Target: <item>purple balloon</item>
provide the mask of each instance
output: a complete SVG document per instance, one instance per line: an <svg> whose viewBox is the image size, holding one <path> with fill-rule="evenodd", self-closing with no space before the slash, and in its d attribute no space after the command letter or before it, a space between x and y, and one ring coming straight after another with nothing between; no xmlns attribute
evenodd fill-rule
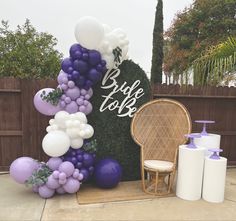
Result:
<svg viewBox="0 0 236 221"><path fill-rule="evenodd" d="M62 162L63 162L61 158L57 157L53 157L49 159L47 163L47 165L50 169L54 171L55 170L57 170Z"/></svg>
<svg viewBox="0 0 236 221"><path fill-rule="evenodd" d="M56 191L58 194L62 194L66 193L63 187L60 187L56 189Z"/></svg>
<svg viewBox="0 0 236 221"><path fill-rule="evenodd" d="M52 175L55 179L59 179L60 172L56 170L54 171L53 171Z"/></svg>
<svg viewBox="0 0 236 221"><path fill-rule="evenodd" d="M80 87L80 88L84 86L85 82L85 80L86 80L84 76L80 76L76 81L76 85Z"/></svg>
<svg viewBox="0 0 236 221"><path fill-rule="evenodd" d="M46 95L50 92L54 91L54 89L52 88L45 88L40 90L35 94L34 99L34 105L37 110L41 113L48 116L52 116L56 114L58 112L62 110L59 103L58 104L57 106L52 105L51 103L47 102L44 100L42 100L41 95L44 90Z"/></svg>
<svg viewBox="0 0 236 221"><path fill-rule="evenodd" d="M17 183L24 184L30 177L33 173L33 172L39 168L40 164L36 161L33 159L29 157L20 157L13 161L10 166L10 175Z"/></svg>
<svg viewBox="0 0 236 221"><path fill-rule="evenodd" d="M89 57L88 53L84 53L82 54L82 58L84 61L88 61Z"/></svg>
<svg viewBox="0 0 236 221"><path fill-rule="evenodd" d="M90 50L88 56L89 54L89 64L93 66L95 66L101 62L101 55L98 51L94 50Z"/></svg>
<svg viewBox="0 0 236 221"><path fill-rule="evenodd" d="M59 166L59 170L60 172L64 172L68 178L70 176L73 174L75 168L73 164L70 162L66 161L64 162Z"/></svg>
<svg viewBox="0 0 236 221"><path fill-rule="evenodd" d="M67 104L65 108L65 112L66 111L71 114L74 113L78 112L78 108L79 110L77 103L75 101L71 101L71 103Z"/></svg>
<svg viewBox="0 0 236 221"><path fill-rule="evenodd" d="M93 165L94 164L94 160L92 154L86 153L85 152L83 156L84 160L83 158L83 163L85 167L89 167Z"/></svg>
<svg viewBox="0 0 236 221"><path fill-rule="evenodd" d="M101 60L101 64L103 67L106 66L106 61L105 60Z"/></svg>
<svg viewBox="0 0 236 221"><path fill-rule="evenodd" d="M69 52L71 57L73 58L71 59L75 59L74 60L82 57L81 46L78 44L73 44L70 48Z"/></svg>
<svg viewBox="0 0 236 221"><path fill-rule="evenodd" d="M79 111L85 113L86 107L83 105L82 105L79 107Z"/></svg>
<svg viewBox="0 0 236 221"><path fill-rule="evenodd" d="M102 75L100 75L102 74L95 69L93 68L89 71L88 75L89 79L93 81L94 82L96 82L100 80Z"/></svg>
<svg viewBox="0 0 236 221"><path fill-rule="evenodd" d="M56 189L60 187L60 185L57 178L56 180L53 175L50 175L48 178L47 183L46 181L46 186L51 189Z"/></svg>
<svg viewBox="0 0 236 221"><path fill-rule="evenodd" d="M84 113L86 115L90 114L92 112L93 108L91 103L89 101L85 108Z"/></svg>
<svg viewBox="0 0 236 221"><path fill-rule="evenodd" d="M55 190L49 188L45 185L41 186L39 188L39 195L43 198L47 198L45 199L50 198L54 195L55 191Z"/></svg>
<svg viewBox="0 0 236 221"><path fill-rule="evenodd" d="M67 104L71 103L71 98L70 97L66 97L65 100L66 105Z"/></svg>
<svg viewBox="0 0 236 221"><path fill-rule="evenodd" d="M80 186L80 182L78 180L71 177L69 177L67 181L63 186L64 190L68 193L75 193L79 190Z"/></svg>
<svg viewBox="0 0 236 221"><path fill-rule="evenodd" d="M104 67L100 64L99 63L96 67L97 71L102 72L103 68Z"/></svg>
<svg viewBox="0 0 236 221"><path fill-rule="evenodd" d="M74 60L74 65L75 69L81 73L82 74L86 73L89 69L89 67L87 63L87 62L80 60L76 60L76 63Z"/></svg>
<svg viewBox="0 0 236 221"><path fill-rule="evenodd" d="M63 59L63 60L61 64L61 67L64 72L68 73L72 70L68 71L70 70L67 70L73 66L72 60L70 58L67 58Z"/></svg>
<svg viewBox="0 0 236 221"><path fill-rule="evenodd" d="M87 181L89 177L89 171L87 169L83 168L81 168L80 171L81 174L82 172L83 176L83 182Z"/></svg>
<svg viewBox="0 0 236 221"><path fill-rule="evenodd" d="M76 100L80 95L80 89L79 88L75 86L74 88L70 88L65 92L66 96L70 97L72 101L73 100Z"/></svg>
<svg viewBox="0 0 236 221"><path fill-rule="evenodd" d="M78 71L73 71L72 74L72 78L75 80L79 78L80 74Z"/></svg>
<svg viewBox="0 0 236 221"><path fill-rule="evenodd" d="M76 103L79 105L83 105L84 100L83 99L79 97L80 98L76 99Z"/></svg>
<svg viewBox="0 0 236 221"><path fill-rule="evenodd" d="M61 70L57 78L58 83L60 84L64 83L63 80L65 77L67 80L67 74L62 70Z"/></svg>
<svg viewBox="0 0 236 221"><path fill-rule="evenodd" d="M85 89L88 90L93 86L93 82L90 80L86 80L85 85Z"/></svg>
<svg viewBox="0 0 236 221"><path fill-rule="evenodd" d="M39 186L32 186L32 191L36 193L38 193Z"/></svg>
<svg viewBox="0 0 236 221"><path fill-rule="evenodd" d="M79 169L81 169L83 165L83 163L81 162L77 162L76 164L76 168Z"/></svg>
<svg viewBox="0 0 236 221"><path fill-rule="evenodd" d="M112 188L116 186L118 186L117 185L121 179L122 174L122 170L120 164L115 160L108 158L106 159L100 160L95 166L94 176L96 184L100 187L103 188Z"/></svg>
<svg viewBox="0 0 236 221"><path fill-rule="evenodd" d="M68 83L68 87L71 88L75 87L75 83L73 81L69 81Z"/></svg>
<svg viewBox="0 0 236 221"><path fill-rule="evenodd" d="M61 108L65 108L66 104L65 101L60 101L60 106Z"/></svg>

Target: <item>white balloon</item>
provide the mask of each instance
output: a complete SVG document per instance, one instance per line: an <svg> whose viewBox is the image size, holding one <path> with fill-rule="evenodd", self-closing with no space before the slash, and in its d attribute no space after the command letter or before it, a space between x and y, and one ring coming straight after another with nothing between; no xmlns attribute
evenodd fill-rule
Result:
<svg viewBox="0 0 236 221"><path fill-rule="evenodd" d="M76 119L80 121L82 123L86 124L87 123L87 119L86 115L82 112L79 112L75 113L75 115Z"/></svg>
<svg viewBox="0 0 236 221"><path fill-rule="evenodd" d="M77 129L78 130L77 128L69 128L65 130L67 131L66 132L69 137L73 139L78 137Z"/></svg>
<svg viewBox="0 0 236 221"><path fill-rule="evenodd" d="M94 132L94 130L92 126L90 125L86 125L86 129L84 130L85 134L83 137L83 138L87 139L93 136Z"/></svg>
<svg viewBox="0 0 236 221"><path fill-rule="evenodd" d="M52 131L52 127L51 126L47 126L46 130L47 132L51 132Z"/></svg>
<svg viewBox="0 0 236 221"><path fill-rule="evenodd" d="M55 121L54 119L50 119L49 122L50 125L52 125L56 122Z"/></svg>
<svg viewBox="0 0 236 221"><path fill-rule="evenodd" d="M112 31L112 29L109 25L105 24L103 24L104 33L108 33Z"/></svg>
<svg viewBox="0 0 236 221"><path fill-rule="evenodd" d="M70 115L68 112L64 111L61 111L57 112L54 118L55 118L55 122L60 128L65 129L66 127L65 123L67 119L68 120L69 119L69 115Z"/></svg>
<svg viewBox="0 0 236 221"><path fill-rule="evenodd" d="M70 145L70 139L68 135L65 132L57 130L55 131L51 131L50 133L46 134L44 138L43 137L42 145L44 152L48 155L52 157L57 157L61 156L66 153L69 149Z"/></svg>
<svg viewBox="0 0 236 221"><path fill-rule="evenodd" d="M81 18L76 25L75 30L75 37L78 42L84 47L88 49L96 49L102 40L104 36L104 28L102 24L95 18L87 16L82 18Z"/></svg>
<svg viewBox="0 0 236 221"><path fill-rule="evenodd" d="M75 149L81 148L83 145L83 139L79 137L75 138L77 139L72 139L71 142L71 147Z"/></svg>

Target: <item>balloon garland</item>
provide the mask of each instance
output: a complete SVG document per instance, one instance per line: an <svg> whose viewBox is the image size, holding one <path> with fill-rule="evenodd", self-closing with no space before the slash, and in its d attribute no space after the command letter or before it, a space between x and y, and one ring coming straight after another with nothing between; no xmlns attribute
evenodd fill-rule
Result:
<svg viewBox="0 0 236 221"><path fill-rule="evenodd" d="M117 67L121 62L127 58L128 46L128 41L126 35L122 29L111 29L108 25L100 23L97 19L90 17L83 17L78 22L75 28L75 37L78 43L73 44L69 50L70 56L62 60L61 65L61 70L58 75L57 79L58 85L56 89L50 88L45 88L38 91L34 97L34 107L41 113L48 116L55 116L49 121L49 125L46 129L47 133L43 139L42 143L42 147L45 153L51 157L46 163L37 161L29 157L21 157L12 162L10 169L10 176L17 182L22 184L31 185L33 191L38 193L43 198L50 198L55 194L74 193L78 191L82 182L86 181L92 176L95 169L95 160L96 140L86 140L93 136L94 130L92 126L88 124L86 115L92 112L93 107L89 100L93 96L93 91L92 87L100 81L107 71ZM121 169L119 169L119 174L116 182L107 186L114 186L120 181L121 173Z"/></svg>

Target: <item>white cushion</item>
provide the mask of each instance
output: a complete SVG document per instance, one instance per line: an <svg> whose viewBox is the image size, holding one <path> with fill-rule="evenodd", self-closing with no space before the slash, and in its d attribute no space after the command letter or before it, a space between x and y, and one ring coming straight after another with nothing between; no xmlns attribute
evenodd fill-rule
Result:
<svg viewBox="0 0 236 221"><path fill-rule="evenodd" d="M144 162L144 166L148 168L153 169L160 171L171 171L173 167L173 163L168 161L152 160L145 160Z"/></svg>

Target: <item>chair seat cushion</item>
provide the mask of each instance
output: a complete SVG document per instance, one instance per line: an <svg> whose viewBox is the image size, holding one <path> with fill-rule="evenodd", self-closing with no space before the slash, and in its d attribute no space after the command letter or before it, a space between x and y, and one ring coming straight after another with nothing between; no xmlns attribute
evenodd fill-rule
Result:
<svg viewBox="0 0 236 221"><path fill-rule="evenodd" d="M144 162L144 166L148 168L153 169L160 171L172 171L173 165L173 163L168 161L152 160L145 160Z"/></svg>

